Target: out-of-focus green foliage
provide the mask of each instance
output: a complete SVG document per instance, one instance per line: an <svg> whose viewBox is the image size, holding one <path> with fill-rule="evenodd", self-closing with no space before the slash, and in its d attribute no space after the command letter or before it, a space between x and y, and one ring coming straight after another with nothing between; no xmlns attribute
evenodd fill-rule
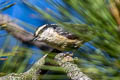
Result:
<svg viewBox="0 0 120 80"><path fill-rule="evenodd" d="M76 11L78 15L75 18L74 14L71 14L66 7L58 3L54 3L53 0L47 0L49 3L59 10L62 15L63 13L62 19L68 19L72 21L72 25L73 24L79 24L80 26L73 26L69 25L70 23L66 24L59 20L60 18L61 20L61 15L60 17L54 12L50 11L51 15L47 13L42 10L37 6L35 6L27 2L25 2L28 6L40 13L47 19L52 21L60 25L79 36L79 37L83 37L85 39L92 40L91 44L97 48L93 53L89 54L87 54L83 52L78 52L80 56L78 60L76 62L83 72L84 72L90 76L95 80L119 80L120 78L120 35L117 29L117 24L114 19L110 12L108 7L109 5L109 0L64 0L65 4L66 4L71 7L74 11ZM31 50L23 49L25 48L20 48L16 49L18 50L17 52L15 47L11 53L15 55L11 57L8 57L8 61L4 64L2 71L8 73L12 72L10 71L16 72L20 72L24 71L26 63L27 63L28 59L30 55L29 52ZM85 27L82 25L87 25L91 33L92 31L92 34L87 34L82 35L82 33L78 30L82 27ZM78 17L82 17L83 18L85 22L83 23ZM47 69L51 69L56 70L57 68L50 68L44 67ZM22 61L20 61L24 59L26 60ZM86 49L87 51L87 46ZM9 67L9 71L8 69Z"/></svg>
<svg viewBox="0 0 120 80"><path fill-rule="evenodd" d="M0 56L7 56L8 57L4 64L2 65L1 66L0 72L1 70L2 73L6 73L4 75L9 73L14 72L18 73L23 72L25 71L26 67L28 64L27 65L29 58L30 60L31 54L32 56L32 51L29 49L24 47L22 48L17 46L13 48L12 51L2 53Z"/></svg>

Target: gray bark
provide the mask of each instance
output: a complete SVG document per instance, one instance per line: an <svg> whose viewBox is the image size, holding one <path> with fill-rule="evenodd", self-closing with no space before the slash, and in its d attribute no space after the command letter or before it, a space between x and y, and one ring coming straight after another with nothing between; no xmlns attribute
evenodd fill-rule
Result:
<svg viewBox="0 0 120 80"><path fill-rule="evenodd" d="M71 55L63 53L58 53L60 54L56 55L55 59L59 65L60 66L62 67L67 74L67 76L71 78L73 80L93 80L90 78L81 71L79 67L78 69L78 66L76 64L72 63L74 60Z"/></svg>
<svg viewBox="0 0 120 80"><path fill-rule="evenodd" d="M0 77L0 80L39 80L39 76L41 75L36 73L40 70L40 69L45 63L45 59L47 56L47 54L45 55L40 59L27 71L26 72L17 74L18 73L12 73L2 77Z"/></svg>

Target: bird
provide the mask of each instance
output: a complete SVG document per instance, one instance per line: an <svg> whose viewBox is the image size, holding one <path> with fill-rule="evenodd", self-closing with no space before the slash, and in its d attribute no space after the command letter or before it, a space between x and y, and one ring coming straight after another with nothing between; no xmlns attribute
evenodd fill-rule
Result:
<svg viewBox="0 0 120 80"><path fill-rule="evenodd" d="M59 25L57 24L46 24L44 25L43 25L37 28L34 34L34 37L33 42L35 40L47 43L49 46L61 51L69 51L79 48L84 42L84 40L79 40L79 37L74 34L70 32L69 32Z"/></svg>

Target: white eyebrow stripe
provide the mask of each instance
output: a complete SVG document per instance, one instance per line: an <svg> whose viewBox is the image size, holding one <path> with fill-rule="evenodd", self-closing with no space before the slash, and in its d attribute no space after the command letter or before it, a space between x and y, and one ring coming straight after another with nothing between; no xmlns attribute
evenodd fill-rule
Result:
<svg viewBox="0 0 120 80"><path fill-rule="evenodd" d="M41 26L36 30L35 35L36 37L38 35L40 31L46 27L48 25L44 24L46 25Z"/></svg>
<svg viewBox="0 0 120 80"><path fill-rule="evenodd" d="M53 25L58 25L56 24L50 24Z"/></svg>

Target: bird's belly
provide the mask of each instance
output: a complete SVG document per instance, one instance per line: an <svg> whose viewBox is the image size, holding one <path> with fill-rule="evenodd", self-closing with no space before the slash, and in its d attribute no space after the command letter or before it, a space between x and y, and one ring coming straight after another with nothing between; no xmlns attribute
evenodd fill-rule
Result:
<svg viewBox="0 0 120 80"><path fill-rule="evenodd" d="M59 50L63 50L61 51L66 50L71 47L72 48L73 46L73 49L76 45L76 43L78 43L78 40L71 40L61 35L60 35L52 29L48 29L46 30L42 33L41 34L39 37L41 38L38 40L45 42L50 46L55 48ZM82 43L80 42L79 42L80 45Z"/></svg>

